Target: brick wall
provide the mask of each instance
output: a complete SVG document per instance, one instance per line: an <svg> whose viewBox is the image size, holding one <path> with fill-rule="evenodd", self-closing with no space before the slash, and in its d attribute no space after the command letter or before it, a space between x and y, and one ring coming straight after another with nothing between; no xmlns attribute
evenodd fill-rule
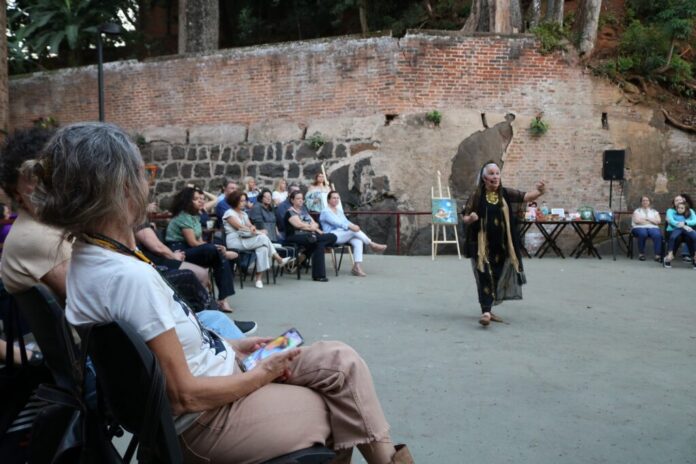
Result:
<svg viewBox="0 0 696 464"><path fill-rule="evenodd" d="M528 190L539 178L547 179L549 204L570 209L586 204L606 208L609 196L609 183L601 179L602 151L608 148L629 148L627 166L631 179L615 199L624 208L634 208L641 194L652 193L658 207L664 207L675 190L692 191L696 185L696 173L691 169L696 137L666 128L658 110L628 102L614 85L590 75L570 54L540 55L533 36L482 34L470 36L431 31L408 34L399 40L386 35L367 38L347 37L223 50L211 53L112 63L105 65L106 118L134 133L148 133L148 128L169 128L174 137L163 139L182 146L201 144L227 146L242 153L244 144L281 142L301 147L304 127L310 136L317 126L330 133L334 119L367 120L371 128L359 137L329 133L332 143L353 143L355 138L376 147L371 162L376 177L387 176L389 207L414 210L428 210L432 180L439 169L447 180L460 141L483 128L479 115L485 113L491 127L507 113L515 113L514 136L504 154L504 184ZM97 119L96 66L11 78L10 83L10 127L26 126L38 117L53 116L62 123ZM532 137L527 129L532 118L541 111L551 128L543 137ZM443 126L436 132L422 125L422 114L435 108L444 114ZM234 140L206 140L214 126L224 126L237 135ZM268 121L284 127L284 136L256 138ZM206 184L224 168L219 160L207 175L204 169L193 176ZM392 126L384 127L386 115L401 115ZM601 127L602 113L608 113L609 129ZM181 166L169 168L179 180ZM240 165L243 175L253 163ZM345 163L335 158L336 169ZM309 158L302 163L313 163L319 159ZM372 202L372 208L388 207Z"/></svg>
<svg viewBox="0 0 696 464"><path fill-rule="evenodd" d="M558 95L557 84L572 80L576 92L592 87L575 67L568 66L559 55L542 56L536 52L535 40L527 36L464 36L430 33L408 35L400 40L386 36L365 39L344 38L224 50L215 53L157 59L143 62L129 61L105 64L106 119L130 129L167 125L190 126L220 123L249 124L263 120L284 119L303 121L341 115L364 115L407 112L415 109L456 105L491 111L537 111L545 102L537 97L544 93L548 102ZM37 117L51 115L64 123L96 118L97 112L96 66L49 72L10 80L11 126L24 126ZM587 106L583 98L572 98L559 107L576 103Z"/></svg>

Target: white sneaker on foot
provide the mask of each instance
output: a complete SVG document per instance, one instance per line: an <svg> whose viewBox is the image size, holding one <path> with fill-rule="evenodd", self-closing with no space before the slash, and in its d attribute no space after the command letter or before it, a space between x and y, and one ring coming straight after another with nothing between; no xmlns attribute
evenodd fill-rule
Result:
<svg viewBox="0 0 696 464"><path fill-rule="evenodd" d="M255 287L260 289L263 288L263 284L262 280L256 280L255 283Z"/></svg>

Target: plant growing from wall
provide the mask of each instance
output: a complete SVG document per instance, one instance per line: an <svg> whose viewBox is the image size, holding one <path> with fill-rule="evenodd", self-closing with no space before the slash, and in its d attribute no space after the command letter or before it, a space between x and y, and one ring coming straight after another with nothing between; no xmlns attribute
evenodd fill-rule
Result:
<svg viewBox="0 0 696 464"><path fill-rule="evenodd" d="M313 150L317 150L321 148L326 142L326 140L324 136L320 132L316 132L310 136L309 141L309 145Z"/></svg>
<svg viewBox="0 0 696 464"><path fill-rule="evenodd" d="M532 120L530 124L529 130L532 136L538 137L544 135L548 131L549 127L548 123L542 119L543 113L539 113Z"/></svg>
<svg viewBox="0 0 696 464"><path fill-rule="evenodd" d="M426 112L425 120L431 123L436 127L439 127L442 120L442 115L439 111L435 110L434 110L427 113Z"/></svg>

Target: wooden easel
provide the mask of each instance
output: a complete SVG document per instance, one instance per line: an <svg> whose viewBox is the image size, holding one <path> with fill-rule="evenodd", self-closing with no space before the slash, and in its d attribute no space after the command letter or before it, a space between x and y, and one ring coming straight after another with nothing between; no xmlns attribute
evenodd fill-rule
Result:
<svg viewBox="0 0 696 464"><path fill-rule="evenodd" d="M461 261L461 255L458 237L457 226L457 221L453 224L441 224L437 223L431 218L432 222L431 227L432 249L432 260L434 260L437 255L437 247L441 244L455 244L457 249L458 257ZM443 196L441 181L441 174L439 170L437 173L438 195L436 197L434 187L431 187L431 200L442 199L451 200L451 195L449 185L447 188L447 195ZM448 240L447 233L447 228L451 226L454 236L454 240Z"/></svg>

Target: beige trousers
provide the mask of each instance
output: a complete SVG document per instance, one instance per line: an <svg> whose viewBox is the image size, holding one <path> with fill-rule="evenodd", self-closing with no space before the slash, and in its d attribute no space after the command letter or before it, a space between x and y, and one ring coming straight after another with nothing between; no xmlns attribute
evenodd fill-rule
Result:
<svg viewBox="0 0 696 464"><path fill-rule="evenodd" d="M359 444L389 440L389 427L376 394L370 372L364 360L348 345L331 341L317 343L301 348L302 354L293 362L290 379L285 383L272 383L231 404L206 412L179 437L186 463L220 463L253 464L317 444L327 445L337 450L351 448Z"/></svg>

